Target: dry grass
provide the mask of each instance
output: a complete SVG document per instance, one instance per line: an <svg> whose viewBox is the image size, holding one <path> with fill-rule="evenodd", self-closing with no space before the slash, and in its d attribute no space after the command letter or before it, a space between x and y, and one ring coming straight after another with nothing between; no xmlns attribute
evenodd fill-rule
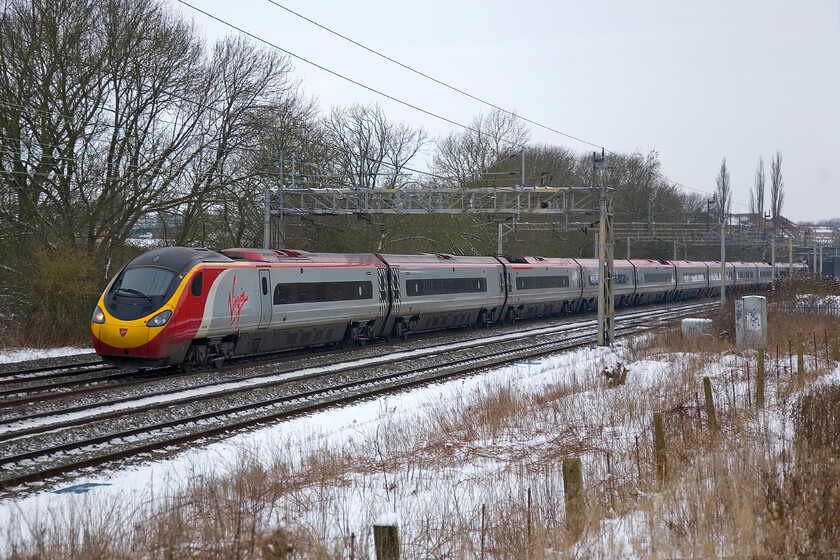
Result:
<svg viewBox="0 0 840 560"><path fill-rule="evenodd" d="M840 536L840 466L840 388L819 381L835 365L826 358L824 337L831 325L816 318L771 319L770 341L783 342L801 328L809 341L816 332L818 356L806 344L805 392L787 367L791 361L784 351L777 360L768 352L765 409L755 408L755 350L736 351L725 336L685 338L675 328L637 339L616 353L586 352L552 370L535 369L534 376L545 378L536 390L522 379L490 375L487 383L452 391L446 399L432 399L411 414L395 413L389 400L382 402L377 428L345 432L340 440L312 432L254 448L240 448L233 461L197 467L190 478L144 500L102 505L93 497L25 521L28 536L9 526L7 558L20 558L312 559L371 558L371 524L381 512L398 511L403 557L532 559L636 556L650 558L782 555L836 552ZM582 458L587 508L583 537L576 543L567 537L562 458ZM664 413L668 471L665 483L657 481L652 441L651 413ZM718 426L714 430L705 415L701 379L711 378ZM619 362L628 368L626 384L611 386L603 374Z"/></svg>

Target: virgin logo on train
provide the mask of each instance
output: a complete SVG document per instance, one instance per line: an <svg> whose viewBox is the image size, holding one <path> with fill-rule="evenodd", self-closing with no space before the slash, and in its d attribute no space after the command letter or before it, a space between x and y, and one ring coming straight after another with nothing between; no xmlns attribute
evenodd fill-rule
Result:
<svg viewBox="0 0 840 560"><path fill-rule="evenodd" d="M236 291L236 277L234 274L232 287L228 299L228 303L230 311L230 326L236 324L238 329L241 311L248 299L247 295L245 295L244 290L240 288L240 295L234 295Z"/></svg>

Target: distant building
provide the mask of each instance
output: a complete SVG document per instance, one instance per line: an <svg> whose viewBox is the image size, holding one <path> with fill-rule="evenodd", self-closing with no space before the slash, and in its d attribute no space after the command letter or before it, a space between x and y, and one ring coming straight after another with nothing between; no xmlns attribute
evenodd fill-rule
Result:
<svg viewBox="0 0 840 560"><path fill-rule="evenodd" d="M803 224L799 224L799 235L797 242L807 245L835 246L840 238L840 229L833 225Z"/></svg>
<svg viewBox="0 0 840 560"><path fill-rule="evenodd" d="M769 218L762 218L759 214L753 213L745 213L743 214L731 214L729 217L729 227L736 228L748 233L754 233L760 231L769 232L773 232L773 220ZM793 222L783 216L779 216L779 229L778 236L785 238L792 238L798 241L801 235L800 226ZM759 229L759 225L764 226Z"/></svg>

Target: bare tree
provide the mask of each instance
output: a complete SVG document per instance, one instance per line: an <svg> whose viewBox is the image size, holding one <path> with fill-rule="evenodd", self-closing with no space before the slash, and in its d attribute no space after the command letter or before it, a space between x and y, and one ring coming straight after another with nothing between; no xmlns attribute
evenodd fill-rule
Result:
<svg viewBox="0 0 840 560"><path fill-rule="evenodd" d="M773 225L775 233L778 234L781 223L781 213L785 197L783 179L781 170L782 156L780 150L777 150L771 162L770 195L770 207Z"/></svg>
<svg viewBox="0 0 840 560"><path fill-rule="evenodd" d="M105 253L122 244L141 215L184 200L193 193L183 185L183 173L204 149L207 106L205 85L202 81L202 46L189 23L178 19L152 0L10 0L0 24L0 35L16 39L0 42L0 126L3 148L0 152L0 173L16 204L3 217L16 225L18 233L31 242L42 244L60 240Z"/></svg>
<svg viewBox="0 0 840 560"><path fill-rule="evenodd" d="M365 188L395 188L410 181L404 172L406 167L426 142L426 133L421 129L415 129L403 123L395 124L388 121L380 107L354 104L347 107L334 107L324 121L325 140L332 151L335 163L332 167L333 171L345 184Z"/></svg>
<svg viewBox="0 0 840 560"><path fill-rule="evenodd" d="M750 213L756 215L756 226L759 233L763 232L764 226L765 190L765 173L764 169L763 158L760 157L755 175L755 181L753 187L750 192Z"/></svg>
<svg viewBox="0 0 840 560"><path fill-rule="evenodd" d="M175 243L181 245L199 241L203 244L218 245L216 235L206 235L206 222L220 212L228 218L215 225L213 233L227 232L227 239L242 241L247 237L246 230L262 231L261 218L258 228L244 217L262 213L258 191L262 189L259 179L262 171L254 160L254 154L262 151L261 121L271 107L281 107L298 103L297 89L289 81L291 66L287 58L270 51L258 49L243 37L230 37L217 42L203 78L207 94L205 103L211 110L205 115L203 148L185 171L184 186L189 189L189 196L174 209L180 225L176 230ZM232 205L239 210L234 216L226 212Z"/></svg>
<svg viewBox="0 0 840 560"><path fill-rule="evenodd" d="M730 178L726 163L726 158L723 158L719 172L716 181L716 195L718 203L718 214L721 223L724 223L730 212L731 206L731 195Z"/></svg>
<svg viewBox="0 0 840 560"><path fill-rule="evenodd" d="M295 129L292 121L302 119L312 131L315 106L302 100L296 85L289 80L291 69L288 59L271 51L257 49L242 37L220 40L209 55L190 23L176 16L155 0L7 0L0 23L0 53L0 221L0 234L18 240L14 245L44 246L58 240L105 255L121 247L139 220L151 214L163 218L168 242L213 244L217 239L206 234L208 220L222 215L224 239L247 240L252 234L251 218L259 213L263 175L258 160L266 161L263 141L268 135L267 122Z"/></svg>
<svg viewBox="0 0 840 560"><path fill-rule="evenodd" d="M530 131L515 114L495 110L486 116L479 115L473 119L468 128L460 132L453 132L437 142L433 162L433 170L442 178L437 180L438 186L457 187L465 187L473 185L491 186L491 175L482 173L512 171L512 166L497 165L509 157L518 155L519 150L525 146L530 138Z"/></svg>

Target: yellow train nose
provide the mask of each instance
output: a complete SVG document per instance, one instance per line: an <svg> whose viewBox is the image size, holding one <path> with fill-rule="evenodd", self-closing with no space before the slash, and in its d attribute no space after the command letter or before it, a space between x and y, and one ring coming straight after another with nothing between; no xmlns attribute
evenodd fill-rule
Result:
<svg viewBox="0 0 840 560"><path fill-rule="evenodd" d="M149 342L149 329L142 320L138 321L119 321L109 318L101 326L99 332L99 339L107 345L117 348L136 348Z"/></svg>

